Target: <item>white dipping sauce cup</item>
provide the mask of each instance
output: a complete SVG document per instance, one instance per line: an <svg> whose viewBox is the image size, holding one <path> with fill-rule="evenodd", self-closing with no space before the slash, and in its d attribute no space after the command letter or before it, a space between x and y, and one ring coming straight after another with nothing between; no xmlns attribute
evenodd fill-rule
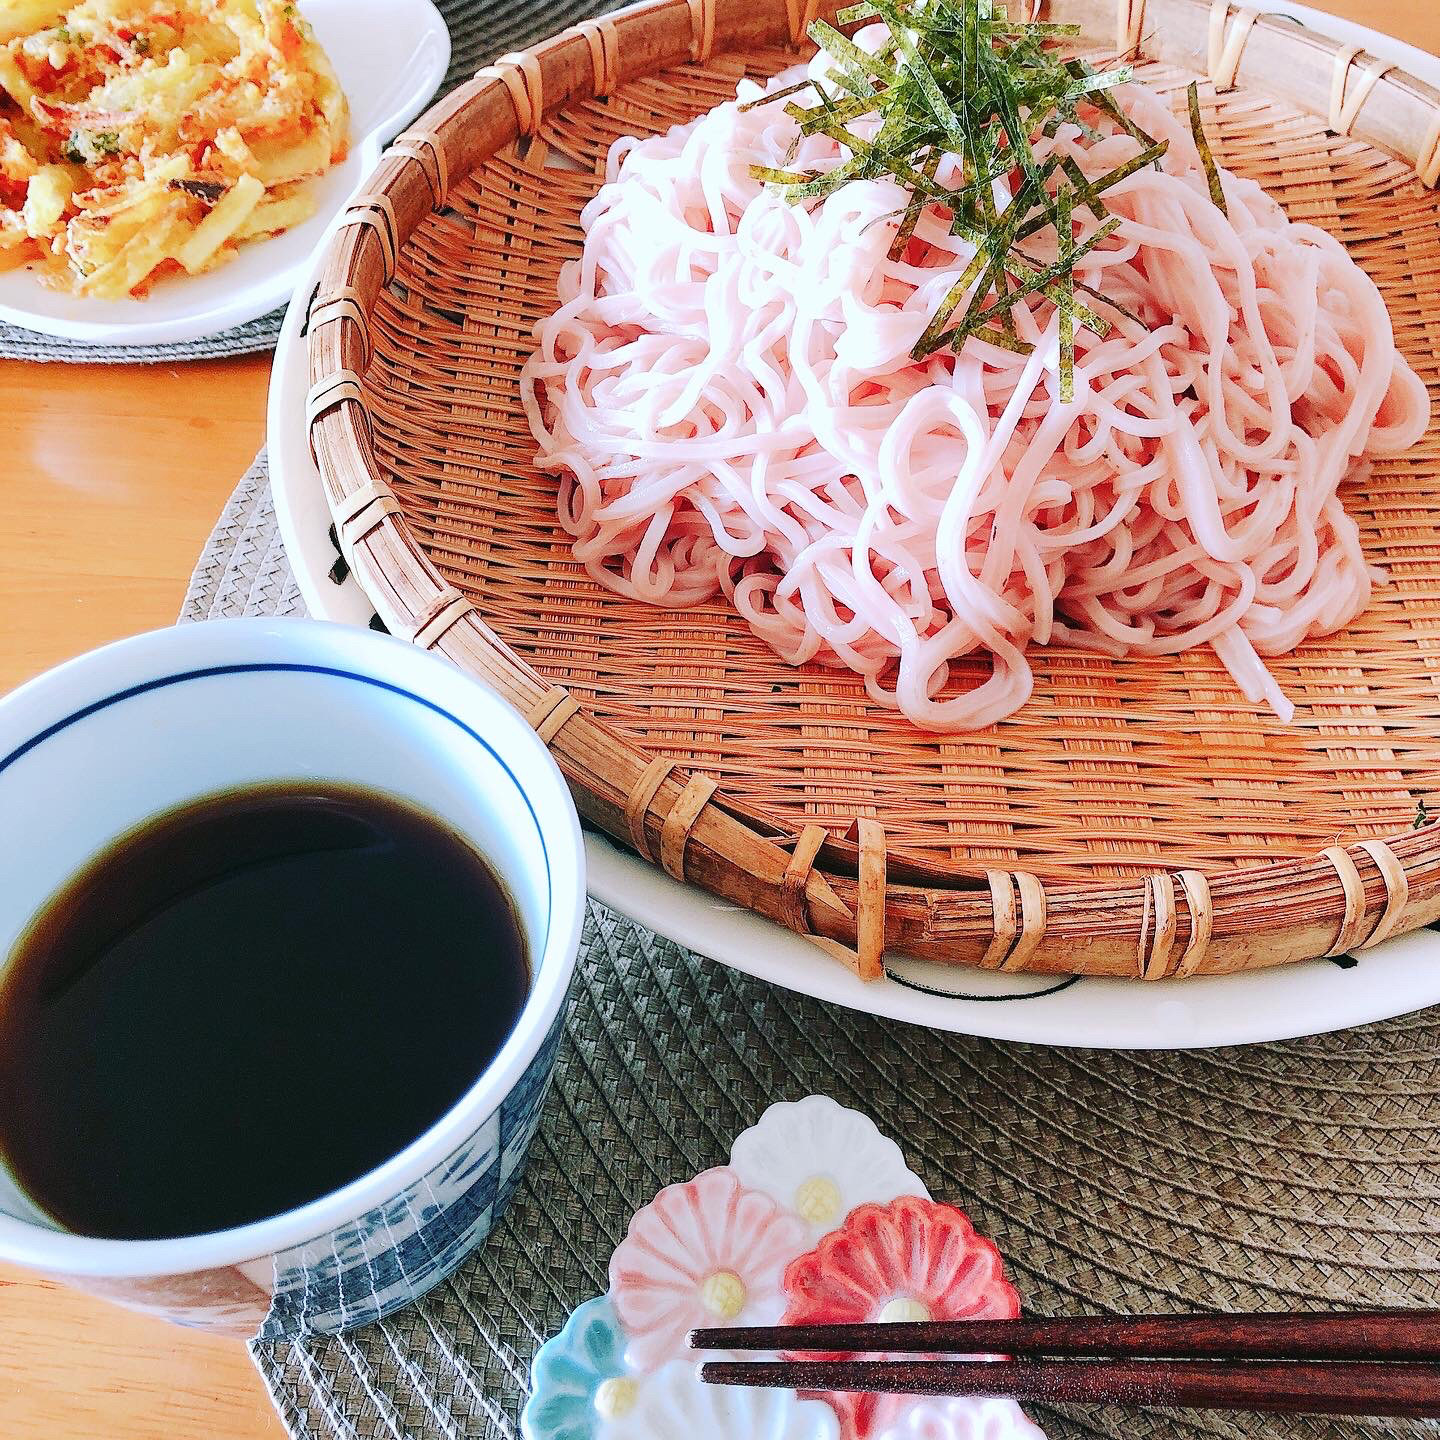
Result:
<svg viewBox="0 0 1440 1440"><path fill-rule="evenodd" d="M532 988L512 1033L472 1088L434 1125L370 1173L297 1209L227 1231L187 1238L121 1242L64 1232L39 1211L0 1167L0 1257L185 1325L264 1339L335 1332L379 1319L436 1285L488 1234L513 1192L553 1071L580 934L585 896L583 851L577 815L565 782L545 746L508 702L440 657L370 631L312 621L256 619L188 624L123 641L60 666L0 700L0 980L19 939L49 898L108 844L147 820L207 795L285 780L357 785L401 797L443 821L489 860L515 902L530 948ZM396 957L396 1005L405 1004L405 958Z"/></svg>

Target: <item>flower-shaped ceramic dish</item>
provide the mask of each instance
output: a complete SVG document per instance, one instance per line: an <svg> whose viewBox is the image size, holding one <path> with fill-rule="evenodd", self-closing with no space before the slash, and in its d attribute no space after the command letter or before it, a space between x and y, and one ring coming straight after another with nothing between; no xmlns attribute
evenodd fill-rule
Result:
<svg viewBox="0 0 1440 1440"><path fill-rule="evenodd" d="M450 39L446 24L431 0L302 0L303 10L336 69L351 108L350 150L346 160L309 184L317 209L308 220L279 236L242 247L234 259L210 272L160 280L147 299L100 300L48 289L25 267L0 274L0 319L36 331L95 345L171 344L209 336L260 317L287 303L331 225L377 164L384 145L426 105L449 67Z"/></svg>
<svg viewBox="0 0 1440 1440"><path fill-rule="evenodd" d="M1003 1262L994 1244L978 1235L962 1210L906 1194L886 1205L866 1204L855 1209L812 1250L791 1262L783 1280L789 1301L783 1324L810 1325L1015 1318L1019 1313L1019 1296L1003 1275Z"/></svg>
<svg viewBox="0 0 1440 1440"><path fill-rule="evenodd" d="M522 1417L523 1440L882 1440L1044 1440L1043 1433L1009 1400L933 1400L713 1386L702 1382L686 1333L694 1325L792 1322L1013 1316L1020 1306L995 1246L977 1233L963 1212L933 1201L896 1146L868 1118L822 1095L773 1105L732 1146L731 1163L666 1188L637 1212L610 1262L610 1293L581 1305L534 1359L531 1398Z"/></svg>
<svg viewBox="0 0 1440 1440"><path fill-rule="evenodd" d="M863 1203L884 1204L903 1195L929 1197L923 1182L908 1167L896 1142L882 1134L870 1118L841 1105L828 1096L812 1095L800 1101L772 1104L759 1123L741 1134L732 1145L730 1167L745 1186L765 1193L809 1224L812 1241L836 1227L848 1214Z"/></svg>
<svg viewBox="0 0 1440 1440"><path fill-rule="evenodd" d="M705 1171L690 1182L668 1187L633 1217L626 1238L616 1249L610 1263L610 1295L619 1320L631 1339L626 1358L639 1370L652 1370L687 1353L688 1330L710 1324L777 1324L785 1304L782 1286L785 1265L809 1245L809 1229L799 1217L781 1208L770 1196L743 1186L734 1171L723 1167Z"/></svg>
<svg viewBox="0 0 1440 1440"><path fill-rule="evenodd" d="M627 1371L625 1356L626 1339L608 1297L599 1297L577 1307L560 1333L542 1347L532 1366L532 1398L524 1413L525 1440L590 1440L605 1422L628 1413L638 1397L638 1383Z"/></svg>
<svg viewBox="0 0 1440 1440"><path fill-rule="evenodd" d="M1020 1312L1019 1296L1003 1275L1003 1263L995 1245L975 1232L967 1216L957 1208L904 1194L886 1205L863 1204L786 1268L784 1283L788 1304L782 1323L798 1325L1015 1318ZM863 1440L897 1424L913 1403L903 1397L843 1392L832 1397L844 1440Z"/></svg>
<svg viewBox="0 0 1440 1440"><path fill-rule="evenodd" d="M702 1381L693 1362L674 1361L640 1387L633 1408L604 1427L605 1440L733 1440L837 1440L839 1430L835 1411L822 1400L803 1398L790 1390L711 1386Z"/></svg>

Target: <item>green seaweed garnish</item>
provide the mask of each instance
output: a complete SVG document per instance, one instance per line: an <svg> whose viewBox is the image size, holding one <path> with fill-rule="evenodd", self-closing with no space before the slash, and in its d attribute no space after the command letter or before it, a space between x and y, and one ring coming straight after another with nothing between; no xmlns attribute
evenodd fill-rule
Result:
<svg viewBox="0 0 1440 1440"><path fill-rule="evenodd" d="M925 189L917 187L913 191L888 252L891 261L901 258L911 238L927 199ZM921 169L922 176L933 185L942 152L933 146L928 153Z"/></svg>
<svg viewBox="0 0 1440 1440"><path fill-rule="evenodd" d="M759 106L792 96L812 88L812 82L807 79L738 106L739 111L743 113Z"/></svg>
<svg viewBox="0 0 1440 1440"><path fill-rule="evenodd" d="M1073 398L1076 327L1104 336L1112 328L1093 306L1099 304L1137 325L1142 318L1075 277L1075 266L1119 226L1101 198L1114 185L1165 156L1167 145L1146 134L1116 105L1110 91L1132 77L1128 65L1101 70L1057 50L1055 42L1078 35L1079 26L1011 20L999 0L862 0L836 16L839 27L878 21L888 33L873 54L825 20L811 25L809 35L830 59L831 94L807 80L747 104L746 108L781 100L804 136L822 134L836 141L848 157L828 173L754 167L750 173L796 202L823 197L855 179L889 178L910 192L889 251L892 260L903 256L926 204L934 203L949 212L952 233L969 241L976 250L929 321L912 352L916 360L974 338L1023 354L1034 348L1017 334L1014 307L1038 294L1058 311L1060 396ZM1088 177L1072 157L1037 158L1030 137L1073 124L1087 143L1103 137L1081 113L1082 104L1102 113L1138 142L1138 154L1101 175ZM1053 231L1055 259L1042 259L1021 246L1023 241ZM948 154L960 159L960 177L951 185L936 181L941 159ZM1082 209L1092 215L1097 227L1077 244L1073 216ZM864 141L849 128L861 118L880 121L875 137ZM1010 199L997 201L994 183L1013 175ZM797 104L794 97L808 89L814 103Z"/></svg>
<svg viewBox="0 0 1440 1440"><path fill-rule="evenodd" d="M1228 210L1218 169L1203 129L1197 82L1191 81L1187 90L1189 117L1193 136L1206 176L1211 200L1220 211L1228 216Z"/></svg>

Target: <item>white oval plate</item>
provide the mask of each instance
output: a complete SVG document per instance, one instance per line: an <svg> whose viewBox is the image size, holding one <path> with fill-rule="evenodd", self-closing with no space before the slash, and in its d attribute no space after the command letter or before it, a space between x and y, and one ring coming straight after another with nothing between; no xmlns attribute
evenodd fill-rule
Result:
<svg viewBox="0 0 1440 1440"><path fill-rule="evenodd" d="M28 329L93 345L138 345L176 343L211 336L260 317L287 303L334 220L377 164L384 145L425 106L445 75L450 59L449 29L431 0L303 0L303 11L333 63L351 106L351 146L346 161L309 184L317 211L307 221L274 238L243 246L233 260L199 276L172 276L158 282L147 299L108 300L80 297L47 288L24 267L0 274L0 319Z"/></svg>
<svg viewBox="0 0 1440 1440"><path fill-rule="evenodd" d="M750 912L676 881L593 831L586 831L588 880L596 898L664 935L750 975L828 1001L907 1022L1008 1041L1102 1048L1183 1049L1290 1039L1385 1019L1440 1003L1440 935L1425 929L1389 942L1345 967L1325 959L1236 975L1158 982L997 974L887 956L889 978L866 986L809 942ZM293 305L282 330L270 390L268 421L270 475L282 536L300 588L313 615L345 623L368 624L374 608L353 577L337 584L329 578L337 554L329 541L330 513L307 443L304 419L308 367L299 307ZM1395 62L1440 86L1440 59L1303 6L1286 6L1285 14Z"/></svg>

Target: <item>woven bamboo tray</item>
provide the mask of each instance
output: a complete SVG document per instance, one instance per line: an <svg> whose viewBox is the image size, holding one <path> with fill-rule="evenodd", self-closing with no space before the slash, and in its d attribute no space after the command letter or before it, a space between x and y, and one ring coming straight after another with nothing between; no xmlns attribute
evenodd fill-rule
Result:
<svg viewBox="0 0 1440 1440"><path fill-rule="evenodd" d="M331 242L309 309L309 433L345 556L388 627L490 681L526 713L554 753L587 817L674 875L810 936L869 979L886 947L945 962L1005 969L1156 978L1254 968L1358 948L1440 917L1440 826L1414 821L1440 805L1440 448L1434 428L1408 456L1378 463L1363 491L1346 495L1370 557L1392 576L1352 627L1272 666L1300 712L1288 728L1242 701L1217 660L1201 649L1162 661L1034 652L1035 696L1015 718L979 735L937 738L868 703L854 677L782 664L722 603L675 615L611 596L583 575L555 521L555 480L536 473L516 380L536 321L553 309L559 265L580 252L579 210L601 183L605 151L619 134L654 134L733 95L736 78L792 65L815 7L798 0L659 0L606 20L591 21L484 70L397 140ZM1341 238L1384 291L1402 349L1435 394L1440 377L1440 310L1427 312L1440 278L1440 92L1283 18L1191 0L1020 0L1027 16L1080 23L1095 45L1138 56L1141 78L1166 91L1202 76L1207 129L1222 161Z"/></svg>

